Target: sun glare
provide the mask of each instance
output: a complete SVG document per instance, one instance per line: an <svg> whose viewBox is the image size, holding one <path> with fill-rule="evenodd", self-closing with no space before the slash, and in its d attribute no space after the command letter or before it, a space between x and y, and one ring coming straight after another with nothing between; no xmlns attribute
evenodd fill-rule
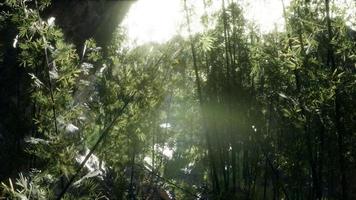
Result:
<svg viewBox="0 0 356 200"><path fill-rule="evenodd" d="M122 24L126 28L130 42L133 46L151 42L155 42L162 43L167 41L175 35L179 33L184 36L186 35L186 30L181 30L180 28L183 23L185 23L185 15L183 11L183 0L138 0L130 9ZM238 0L239 4L244 8L244 15L247 20L252 21L258 26L263 33L269 32L277 28L278 31L284 30L283 8L281 0ZM202 30L202 26L200 23L200 17L204 12L203 0L187 0L188 4L194 6L194 11L196 15L192 17L192 31L195 32ZM212 8L209 10L218 10L221 6L221 0L213 0ZM348 1L350 5L353 0L338 0L337 3L345 5ZM283 0L285 5L288 6L291 0ZM350 9L353 11L356 9Z"/></svg>
<svg viewBox="0 0 356 200"><path fill-rule="evenodd" d="M122 23L123 26L126 27L130 40L137 44L137 45L149 42L157 42L161 43L166 41L179 32L180 25L185 22L185 15L183 11L183 0L138 0L132 7ZM257 25L261 26L261 31L267 32L273 29L275 23L279 26L283 25L282 10L281 0L263 0L249 1L245 0L241 2L245 9L246 17L250 20L255 20ZM193 32L200 31L199 22L200 20L198 16L204 12L202 1L190 1L194 3L195 13L198 15L192 18L192 26ZM213 1L213 9L217 10L221 5L221 1ZM290 0L285 0L287 4ZM182 30L183 33L186 30Z"/></svg>
<svg viewBox="0 0 356 200"><path fill-rule="evenodd" d="M283 8L282 1L280 0L257 0L251 1L245 0L243 4L244 9L245 13L245 17L249 20L254 21L259 27L261 31L265 33L274 30L276 27L278 31L279 30L284 27ZM284 0L284 5L289 5L290 1L291 0Z"/></svg>
<svg viewBox="0 0 356 200"><path fill-rule="evenodd" d="M177 28L181 22L181 5L179 0L138 0L131 8L128 14L121 25L127 27L128 34L131 40L134 40L138 44L149 42L164 42L168 40L177 33Z"/></svg>

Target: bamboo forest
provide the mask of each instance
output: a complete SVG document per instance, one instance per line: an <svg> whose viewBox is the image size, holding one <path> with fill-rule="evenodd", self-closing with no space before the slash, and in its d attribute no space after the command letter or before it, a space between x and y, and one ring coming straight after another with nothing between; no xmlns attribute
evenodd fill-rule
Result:
<svg viewBox="0 0 356 200"><path fill-rule="evenodd" d="M0 5L0 200L210 200L355 200L356 194L356 1L351 0L42 0L1 0Z"/></svg>

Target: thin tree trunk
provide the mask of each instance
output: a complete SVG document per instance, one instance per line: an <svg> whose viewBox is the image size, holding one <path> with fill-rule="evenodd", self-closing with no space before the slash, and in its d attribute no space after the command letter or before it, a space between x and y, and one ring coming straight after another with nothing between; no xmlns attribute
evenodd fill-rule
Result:
<svg viewBox="0 0 356 200"><path fill-rule="evenodd" d="M342 109L341 96L340 88L338 86L335 90L335 119L337 139L339 153L338 157L339 157L340 170L341 176L341 187L342 192L341 197L343 200L347 200L348 198L348 193L346 175L346 167L344 153L345 153L344 146L344 137L346 132L343 120L341 109ZM337 69L334 56L334 52L333 47L331 43L333 36L331 24L330 13L330 4L329 0L325 0L325 5L326 19L328 35L328 50L327 48L328 53L327 60L329 67L330 65L333 73Z"/></svg>
<svg viewBox="0 0 356 200"><path fill-rule="evenodd" d="M131 163L131 167L130 182L130 189L129 193L130 197L131 200L135 200L136 198L134 192L134 186L133 182L134 178L134 173L135 159L136 153L135 148L135 144L133 144Z"/></svg>
<svg viewBox="0 0 356 200"><path fill-rule="evenodd" d="M267 158L265 158L265 162L264 173L264 183L263 196L263 200L266 200L267 196L266 197L267 193L267 173L268 165Z"/></svg>
<svg viewBox="0 0 356 200"><path fill-rule="evenodd" d="M317 168L316 164L314 160L314 153L312 146L312 142L313 138L311 135L311 130L308 128L310 124L310 117L308 112L306 108L305 107L304 102L300 95L302 94L302 88L301 77L299 69L295 69L294 71L296 86L296 91L298 95L298 100L300 105L302 115L306 118L306 120L303 126L304 126L304 130L306 143L308 154L309 162L311 169L312 179L313 183L311 195L313 199L316 193L317 194L316 199L321 199L320 192L321 190L319 182L319 175L321 175L317 173ZM302 67L305 67L307 64L307 56L304 49L304 45L302 33L302 29L303 28L299 27L298 32L298 37L301 49L301 55L303 58ZM287 27L288 27L284 2L285 1L281 0L283 8L283 12L285 21L287 34L288 38L288 46L291 51L292 51L292 46L290 38L291 38L289 31ZM301 16L299 11L299 7L298 6L297 11L298 16Z"/></svg>
<svg viewBox="0 0 356 200"><path fill-rule="evenodd" d="M325 134L325 130L323 122L321 121L321 116L319 116L320 119L318 119L319 129L320 148L319 152L318 163L319 168L318 171L319 187L317 191L316 190L317 194L316 194L321 200L323 197L323 170L324 148Z"/></svg>
<svg viewBox="0 0 356 200"><path fill-rule="evenodd" d="M203 102L201 87L198 69L197 63L197 59L195 47L191 31L190 23L190 19L187 6L186 0L184 0L184 9L186 14L186 18L189 36L190 42L191 50L193 61L193 63L195 78L197 93L200 106L202 112L203 120L203 128L204 126L205 127L205 118L203 110L204 104L204 100ZM213 175L212 180L216 188L214 188L215 192L218 193L220 192L219 181L218 179L216 167L211 144L211 140L208 131L204 128L205 135L205 138L207 142L208 155L209 157L211 170Z"/></svg>

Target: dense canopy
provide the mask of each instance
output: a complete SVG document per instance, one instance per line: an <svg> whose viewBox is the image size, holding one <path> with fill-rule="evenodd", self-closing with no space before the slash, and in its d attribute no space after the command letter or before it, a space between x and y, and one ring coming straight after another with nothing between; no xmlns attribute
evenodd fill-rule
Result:
<svg viewBox="0 0 356 200"><path fill-rule="evenodd" d="M53 6L61 4L45 0L7 0L0 4L0 115L0 199L153 199L202 199L229 199L342 200L356 199L356 18L356 3L351 2L347 9L339 1L319 0L291 0L288 5L281 0L284 25L267 32L247 18L240 0L201 0L200 30L197 31L194 1L182 0L180 5L183 13L182 34L178 34L164 42L150 42L137 45L128 45L130 36L124 27L111 25L121 20L112 14L119 9L121 19L131 3L121 7L112 2L106 5L101 1L95 6L87 2L80 16L60 9L53 12ZM87 21L77 20L84 16Z"/></svg>

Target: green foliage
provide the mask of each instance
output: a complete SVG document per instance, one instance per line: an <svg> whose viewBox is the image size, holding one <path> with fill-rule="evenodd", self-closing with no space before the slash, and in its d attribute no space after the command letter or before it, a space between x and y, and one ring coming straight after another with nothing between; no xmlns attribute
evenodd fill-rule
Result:
<svg viewBox="0 0 356 200"><path fill-rule="evenodd" d="M54 18L44 21L39 17L39 12L49 5L49 1L42 1L38 5L38 10L30 9L27 1L7 1L6 4L12 9L9 16L14 24L18 27L19 32L13 47L18 48L19 54L18 59L21 64L27 71L32 81L32 85L30 93L31 99L36 107L34 111L34 124L35 130L29 138L25 140L29 145L28 152L34 155L43 162L45 162L46 170L42 172L39 176L48 175L56 177L62 176L69 178L74 172L75 163L74 159L80 147L76 145L78 137L74 137L72 132L68 130L68 126L77 123L79 115L83 109L81 105L76 105L73 95L74 89L81 71L78 67L79 63L79 58L75 51L73 46L64 42L63 35L58 27L54 25ZM13 195L24 195L29 198L35 190L49 190L49 186L42 182L33 182L25 178L21 175L18 186L23 187L24 193L22 194L22 188L17 193L11 188ZM50 198L48 192L44 198L42 193L38 192L42 199Z"/></svg>
<svg viewBox="0 0 356 200"><path fill-rule="evenodd" d="M47 199L47 191L42 188L39 187L40 182L39 177L33 177L35 178L30 181L27 177L25 177L20 172L18 180L17 178L15 183L17 187L17 189L16 190L11 179L9 179L9 184L7 185L6 186L3 182L2 185L4 194L10 199L16 199L27 200L34 199L43 200Z"/></svg>
<svg viewBox="0 0 356 200"><path fill-rule="evenodd" d="M356 83L355 71L356 55L355 40L350 35L341 11L335 6L331 6L331 10L335 15L330 19L326 1L293 1L285 13L286 30L281 32L276 31L261 35L254 25L244 19L243 9L236 3L225 1L220 10L210 16L205 13L202 20L205 30L186 39L178 36L163 44L148 44L133 48L125 47L126 36L124 30L118 29L110 46L98 47L93 39L86 40L81 54L77 53L75 47L64 40L62 31L54 24L54 18L42 19L40 14L50 1L39 1L36 10L29 1L8 0L5 4L10 8L9 13L0 17L0 23L7 17L17 26L18 34L13 45L18 51L18 61L26 71L31 84L29 94L33 107L33 131L25 139L28 153L34 156L43 170L25 176L21 174L14 184L11 178L3 183L1 190L7 199L54 199L63 188L61 184L66 183L76 174L80 181L70 187L64 199L125 198L148 195L146 190L173 189L177 199L191 199L196 193L211 199L266 199L271 198L282 199L342 199L352 192L346 187L353 182L347 175L355 173L352 167L355 163L355 125L356 109L354 104ZM107 176L102 179L99 175L87 179L86 168L77 174L78 166L76 159L79 154L93 147L111 123L111 128L94 153L105 163ZM174 151L172 156L165 155L168 148ZM212 1L205 1L207 7L212 6Z"/></svg>

